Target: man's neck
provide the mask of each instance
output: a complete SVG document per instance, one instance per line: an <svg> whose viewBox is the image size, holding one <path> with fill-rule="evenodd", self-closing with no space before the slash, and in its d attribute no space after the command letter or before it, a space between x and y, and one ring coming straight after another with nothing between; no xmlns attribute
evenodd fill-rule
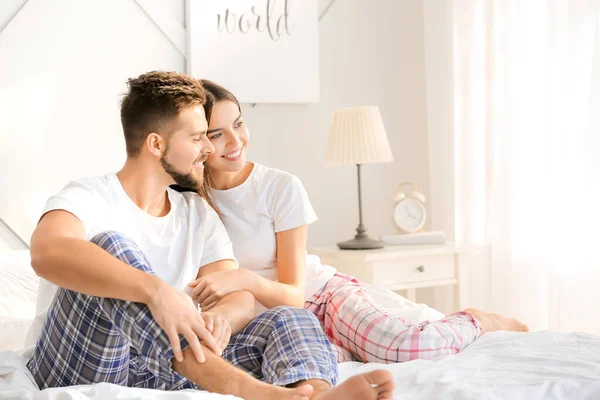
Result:
<svg viewBox="0 0 600 400"><path fill-rule="evenodd" d="M138 159L128 159L123 167L117 174L117 176L125 192L130 198L140 209L153 216L160 217L167 215L171 207L167 194L167 189L170 183L164 176L164 171L157 170L157 166L152 166Z"/></svg>
<svg viewBox="0 0 600 400"><path fill-rule="evenodd" d="M215 190L226 190L231 189L240 185L244 183L247 179L252 171L254 167L254 163L247 162L243 169L239 171L235 172L215 171L211 171L211 174Z"/></svg>

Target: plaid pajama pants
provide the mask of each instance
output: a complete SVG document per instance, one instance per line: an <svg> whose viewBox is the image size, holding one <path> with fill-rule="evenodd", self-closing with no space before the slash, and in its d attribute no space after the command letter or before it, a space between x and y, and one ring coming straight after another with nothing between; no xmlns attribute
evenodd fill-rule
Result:
<svg viewBox="0 0 600 400"><path fill-rule="evenodd" d="M40 388L57 387L105 382L126 386L168 390L193 389L199 388L171 368L171 360L174 356L168 337L156 322L145 304L91 296L60 288L55 296L33 355L27 365ZM261 314L231 339L223 354L223 358L257 378L269 383L282 386L309 379L322 379L335 386L338 373L335 355L315 316L307 310L278 307ZM119 233L105 232L95 237L92 241L125 263L151 274L153 273L144 255L133 242ZM180 335L183 350L190 345Z"/></svg>
<svg viewBox="0 0 600 400"><path fill-rule="evenodd" d="M412 325L401 318L390 316L366 291L355 278L337 272L321 290L305 303L305 308L315 314L319 320L324 331L336 349L338 362L349 361L392 363L421 359L432 359L442 356L454 354L466 347L481 335L481 328L472 315L462 312L452 314L438 321L428 321Z"/></svg>

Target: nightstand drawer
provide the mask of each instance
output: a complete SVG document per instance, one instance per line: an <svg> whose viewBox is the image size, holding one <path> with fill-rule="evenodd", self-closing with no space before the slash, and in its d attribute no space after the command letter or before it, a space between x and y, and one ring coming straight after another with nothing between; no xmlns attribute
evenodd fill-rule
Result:
<svg viewBox="0 0 600 400"><path fill-rule="evenodd" d="M455 302L446 302L437 306L446 309L445 313L468 307L468 272L465 254L470 254L474 251L480 251L484 248L469 247L457 247L451 243L440 245L390 246L375 250L341 250L334 246L310 249L309 253L319 256L323 264L331 265L341 272L355 277L360 281L385 287L394 291L405 291L404 295L409 301L417 302L417 290L423 288L432 288L453 285L454 289Z"/></svg>
<svg viewBox="0 0 600 400"><path fill-rule="evenodd" d="M453 253L444 255L424 256L393 260L383 260L377 261L372 264L373 278L374 283L385 285L387 286L399 284L404 284L416 282L452 279L456 278L456 271L454 257Z"/></svg>

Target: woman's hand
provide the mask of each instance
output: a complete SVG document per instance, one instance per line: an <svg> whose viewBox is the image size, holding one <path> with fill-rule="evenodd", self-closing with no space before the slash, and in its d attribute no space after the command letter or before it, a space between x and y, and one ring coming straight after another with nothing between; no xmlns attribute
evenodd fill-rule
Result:
<svg viewBox="0 0 600 400"><path fill-rule="evenodd" d="M252 292L252 290L255 278L255 274L245 269L234 269L236 270L221 271L212 273L197 279L188 285L193 288L191 298L197 300L203 311L207 311L214 307L219 300L228 295L235 292L244 290Z"/></svg>
<svg viewBox="0 0 600 400"><path fill-rule="evenodd" d="M225 349L229 343L231 336L231 327L227 319L217 314L209 312L201 312L201 315L205 323L205 327L211 334L215 340L220 349Z"/></svg>

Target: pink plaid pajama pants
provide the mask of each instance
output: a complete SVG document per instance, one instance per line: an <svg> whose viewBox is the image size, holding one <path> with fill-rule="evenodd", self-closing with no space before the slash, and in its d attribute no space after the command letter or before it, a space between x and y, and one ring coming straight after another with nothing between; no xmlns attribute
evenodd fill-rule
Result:
<svg viewBox="0 0 600 400"><path fill-rule="evenodd" d="M337 350L338 362L351 361L390 363L403 362L418 359L430 359L458 353L481 335L481 327L471 314L464 312L459 312L449 315L438 321L428 321L416 324L410 323L401 318L390 316L366 291L354 277L337 273L323 288L305 303L304 307L315 314L329 339Z"/></svg>

